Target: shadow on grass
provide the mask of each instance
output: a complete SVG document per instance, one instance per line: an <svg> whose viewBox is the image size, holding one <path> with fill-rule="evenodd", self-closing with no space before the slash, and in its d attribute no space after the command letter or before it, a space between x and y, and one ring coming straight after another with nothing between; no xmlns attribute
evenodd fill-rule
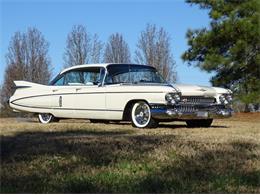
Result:
<svg viewBox="0 0 260 195"><path fill-rule="evenodd" d="M172 122L166 123L161 122L158 127L161 128L169 128L173 129L178 128L188 128L184 120L183 122L182 120L183 124L175 124L173 120ZM59 122L55 122L58 124L66 124L83 123L92 123L88 120L80 119L61 119L61 121ZM97 123L93 123L93 124L100 125L119 125L117 126L127 125L131 126L131 122L127 121L108 121L103 123L101 122ZM38 119L34 118L17 118L16 120L20 122L34 123L38 124L39 123ZM212 125L207 129L214 128L228 128L228 126L220 125Z"/></svg>
<svg viewBox="0 0 260 195"><path fill-rule="evenodd" d="M246 193L260 193L260 170L256 168L252 168L253 161L257 161L260 157L255 154L252 151L257 149L258 145L250 143L235 142L228 145L235 149L230 151L216 150L207 150L198 155L187 158L182 158L176 162L167 164L157 171L147 175L139 184L141 186L146 186L144 191L140 192L151 193L206 193L237 193L241 192ZM142 189L142 187L138 188Z"/></svg>
<svg viewBox="0 0 260 195"><path fill-rule="evenodd" d="M187 141L173 135L134 135L132 131L121 131L70 130L63 132L25 132L12 136L1 136L1 193L190 193L194 192L201 193L259 192L259 170L252 168L252 164L256 163L259 157L254 152L259 145L245 142L234 142L224 145L213 150L211 146L203 147L201 143ZM169 160L154 162L148 157L158 149L166 153ZM196 151L195 153L184 155L180 153L184 146ZM169 145L176 149L171 149Z"/></svg>
<svg viewBox="0 0 260 195"><path fill-rule="evenodd" d="M163 124L159 124L159 128L168 128L172 129L177 128L182 128L195 129L199 129L198 127L192 128L188 128L187 125L183 124L184 125L178 124L169 124L161 123ZM219 125L213 125L207 128L208 130L218 128L228 128L227 126Z"/></svg>
<svg viewBox="0 0 260 195"><path fill-rule="evenodd" d="M175 136L156 136L132 135L132 131L123 130L121 131L107 131L85 130L70 130L63 132L26 132L20 133L14 136L1 136L1 156L4 162L7 161L31 160L38 156L45 155L78 155L85 158L83 159L93 166L101 166L106 165L118 158L121 159L130 157L134 158L136 154L141 155L154 149L159 145L173 140Z"/></svg>
<svg viewBox="0 0 260 195"><path fill-rule="evenodd" d="M158 126L158 128L167 128L172 129L183 128L187 128L189 127L185 124L185 122L184 120L183 122L184 124L176 124L173 122L160 122ZM130 127L131 123L132 122L113 122L115 121L107 123L105 124L107 125L111 124L120 126L121 125L129 125ZM212 125L206 129L209 129L209 131L212 127L212 129L219 128L228 128L228 126L224 125ZM188 129L194 129L199 127L194 127L196 128L190 128ZM103 123L98 123L101 124Z"/></svg>

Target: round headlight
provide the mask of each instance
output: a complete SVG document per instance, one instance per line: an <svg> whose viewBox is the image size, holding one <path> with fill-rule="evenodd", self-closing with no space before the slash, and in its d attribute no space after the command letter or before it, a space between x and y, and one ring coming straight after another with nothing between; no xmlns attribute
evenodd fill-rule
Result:
<svg viewBox="0 0 260 195"><path fill-rule="evenodd" d="M233 100L233 99L231 95L227 95L226 98L226 99L230 104Z"/></svg>
<svg viewBox="0 0 260 195"><path fill-rule="evenodd" d="M168 94L165 95L165 99L167 102L171 102L173 99L172 95L168 93Z"/></svg>
<svg viewBox="0 0 260 195"><path fill-rule="evenodd" d="M181 99L179 94L175 94L174 96L174 100L177 102L179 102Z"/></svg>
<svg viewBox="0 0 260 195"><path fill-rule="evenodd" d="M169 93L168 92L165 96L165 99L168 103L173 104L178 103L180 100L181 99L179 94Z"/></svg>
<svg viewBox="0 0 260 195"><path fill-rule="evenodd" d="M226 100L224 95L220 95L219 98L219 99L222 104L225 103L225 99Z"/></svg>

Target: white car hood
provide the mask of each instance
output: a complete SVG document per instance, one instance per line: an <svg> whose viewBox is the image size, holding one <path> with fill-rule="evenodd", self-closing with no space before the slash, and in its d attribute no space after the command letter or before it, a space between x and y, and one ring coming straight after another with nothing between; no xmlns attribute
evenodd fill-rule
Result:
<svg viewBox="0 0 260 195"><path fill-rule="evenodd" d="M201 96L210 97L218 95L216 94L225 93L231 93L231 91L227 89L216 87L201 86L197 85L179 84L174 84L173 87L177 89L183 96Z"/></svg>

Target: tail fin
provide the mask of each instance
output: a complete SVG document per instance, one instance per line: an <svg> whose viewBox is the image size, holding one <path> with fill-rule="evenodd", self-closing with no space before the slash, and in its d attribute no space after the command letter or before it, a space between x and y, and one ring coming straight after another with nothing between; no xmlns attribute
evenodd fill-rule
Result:
<svg viewBox="0 0 260 195"><path fill-rule="evenodd" d="M44 86L42 84L32 83L34 82L22 81L14 81L16 88L16 89L21 88L27 88L35 86Z"/></svg>

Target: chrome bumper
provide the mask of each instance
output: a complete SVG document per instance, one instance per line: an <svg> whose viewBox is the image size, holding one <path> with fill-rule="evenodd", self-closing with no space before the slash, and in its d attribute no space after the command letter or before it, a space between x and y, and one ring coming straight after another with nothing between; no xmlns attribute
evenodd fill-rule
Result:
<svg viewBox="0 0 260 195"><path fill-rule="evenodd" d="M163 120L171 120L178 119L182 120L191 119L204 119L223 118L227 118L232 116L234 112L231 108L227 108L220 105L220 106L215 105L213 106L204 106L203 108L194 106L195 108L191 110L193 111L185 110L181 109L177 107L165 107L157 106L153 105L152 107L151 105L151 112L152 116L154 119Z"/></svg>

